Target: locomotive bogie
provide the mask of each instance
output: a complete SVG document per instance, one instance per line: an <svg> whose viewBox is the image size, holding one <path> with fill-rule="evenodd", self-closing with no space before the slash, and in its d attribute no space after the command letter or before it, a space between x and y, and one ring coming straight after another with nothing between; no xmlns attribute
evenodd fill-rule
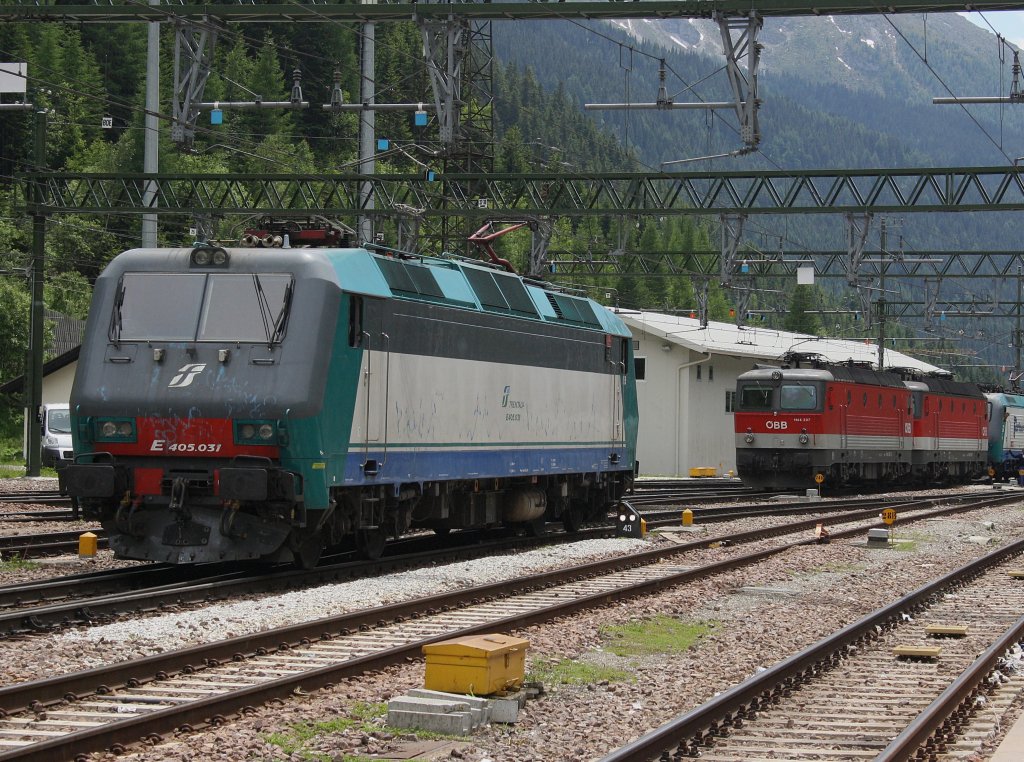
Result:
<svg viewBox="0 0 1024 762"><path fill-rule="evenodd" d="M314 564L324 546L352 542L367 555L379 555L385 540L422 527L442 533L457 529L503 525L536 528L550 519L574 526L601 514L625 492L633 478L637 413L629 331L616 317L590 300L551 293L514 276L451 260L404 262L360 250L224 251L197 264L196 250L139 250L118 256L98 281L72 397L77 461L63 472L64 486L111 532L111 545L120 557L187 563L254 559Z"/></svg>

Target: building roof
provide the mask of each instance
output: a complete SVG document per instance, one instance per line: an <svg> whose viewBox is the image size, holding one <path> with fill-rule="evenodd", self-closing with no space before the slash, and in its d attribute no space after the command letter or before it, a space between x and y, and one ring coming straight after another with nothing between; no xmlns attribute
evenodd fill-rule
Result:
<svg viewBox="0 0 1024 762"><path fill-rule="evenodd" d="M45 362L42 369L44 378L48 375L77 361L79 357L81 347L78 345L60 355ZM0 394L20 394L24 393L25 381L25 375L21 375L7 382L0 385Z"/></svg>
<svg viewBox="0 0 1024 762"><path fill-rule="evenodd" d="M831 362L867 362L877 367L878 344L845 339L825 338L755 326L709 321L706 327L702 327L699 319L653 312L622 310L614 310L630 328L698 352L744 357L771 362L780 362L783 355L789 352L816 354ZM911 368L926 373L945 372L940 368L887 347L884 352L885 367Z"/></svg>

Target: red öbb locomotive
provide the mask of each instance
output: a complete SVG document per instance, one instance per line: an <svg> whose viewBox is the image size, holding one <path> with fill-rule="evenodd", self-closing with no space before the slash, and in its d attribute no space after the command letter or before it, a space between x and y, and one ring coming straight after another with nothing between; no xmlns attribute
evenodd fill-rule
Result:
<svg viewBox="0 0 1024 762"><path fill-rule="evenodd" d="M816 357L790 355L782 367L754 369L738 376L734 421L738 475L746 485L764 490L797 489L819 486L833 487L891 482L942 483L966 482L986 472L988 440L987 400L977 385L909 370L893 369L881 372L861 363L829 364Z"/></svg>

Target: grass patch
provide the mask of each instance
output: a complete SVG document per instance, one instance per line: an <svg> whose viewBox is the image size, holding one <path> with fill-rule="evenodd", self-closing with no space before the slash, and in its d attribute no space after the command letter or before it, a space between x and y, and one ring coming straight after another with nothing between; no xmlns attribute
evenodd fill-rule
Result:
<svg viewBox="0 0 1024 762"><path fill-rule="evenodd" d="M601 632L607 641L607 650L616 655L624 657L682 653L690 648L714 629L715 624L711 622L702 622L688 623L668 616L658 615L652 619L615 626L603 627Z"/></svg>
<svg viewBox="0 0 1024 762"><path fill-rule="evenodd" d="M34 561L24 559L19 557L16 557L0 561L0 571L9 571L32 570L38 569L40 565Z"/></svg>
<svg viewBox="0 0 1024 762"><path fill-rule="evenodd" d="M636 678L629 672L622 669L569 659L564 659L557 662L539 662L534 665L527 679L531 682L540 682L546 685L562 684L567 685L581 685L605 682L611 683L634 682Z"/></svg>
<svg viewBox="0 0 1024 762"><path fill-rule="evenodd" d="M336 755L308 750L307 746L324 736L353 729L368 733L379 730L380 725L374 721L386 715L386 705L382 703L357 702L350 710L350 717L340 717L318 722L310 723L305 722L292 725L287 731L272 733L266 737L267 742L278 747L286 754L308 762L330 762L337 759ZM360 762L369 757L347 755L341 758L345 762Z"/></svg>

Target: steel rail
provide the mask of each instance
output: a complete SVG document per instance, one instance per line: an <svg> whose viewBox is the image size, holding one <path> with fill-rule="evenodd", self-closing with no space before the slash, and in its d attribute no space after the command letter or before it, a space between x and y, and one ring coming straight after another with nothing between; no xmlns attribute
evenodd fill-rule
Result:
<svg viewBox="0 0 1024 762"><path fill-rule="evenodd" d="M648 762L666 751L708 733L715 734L719 721L726 717L742 713L762 702L768 703L796 680L824 668L839 652L872 635L877 627L888 629L895 625L904 611L917 607L930 597L949 586L978 573L1024 551L1024 538L1008 544L945 575L920 587L909 594L868 615L717 696L709 701L652 731L602 758L599 762Z"/></svg>
<svg viewBox="0 0 1024 762"><path fill-rule="evenodd" d="M440 555L436 549L393 556L372 563L349 561L308 571L295 570L244 577L240 572L220 574L208 579L174 581L128 592L120 591L84 597L73 597L57 602L43 598L44 604L0 610L0 638L45 631L74 624L91 624L129 613L157 610L166 606L226 599L236 595L303 588L316 584L343 581L386 573L428 561L434 563L480 557L503 549L520 548L543 542L540 538L506 538L495 543L483 544L478 542L464 548L448 548ZM658 558L704 548L713 543L738 544L812 529L823 519L816 517L792 523L696 540L649 552ZM902 504L883 502L878 505L905 510L930 506L949 500L944 497L935 497ZM873 518L881 508L874 507L841 516L842 522ZM18 586L0 591L0 602L18 600ZM58 581L54 597L71 595L74 585ZM28 585L25 594L46 595L47 585ZM607 537L613 528L599 528L592 532ZM663 524L677 524L675 519L666 519ZM83 583L86 588L95 583L87 579ZM564 541L571 541L575 537L565 536Z"/></svg>
<svg viewBox="0 0 1024 762"><path fill-rule="evenodd" d="M94 527L75 531L57 532L35 535L0 536L0 552L7 557L16 556L24 559L35 556L63 554L77 551L81 535L87 532L92 532L97 535L97 541L98 547L106 547L108 543L104 530Z"/></svg>
<svg viewBox="0 0 1024 762"><path fill-rule="evenodd" d="M180 671L192 671L228 660L240 661L262 651L283 650L334 636L331 632L347 632L497 598L502 598L615 571L639 567L679 553L679 548L659 549L629 557L595 562L567 570L543 573L511 582L507 581L284 628L87 671L0 689L0 708L7 713L79 696L111 691L111 685L136 685ZM502 629L518 628L600 606L627 597L651 594L679 584L743 566L815 541L809 539L766 549L705 566L631 584L614 591L604 591L475 626L436 635L418 641L244 689L153 712L0 754L0 760L58 761L88 749L107 748L149 736L156 737L174 728L192 730L194 724L220 724L227 712L244 711L254 703L284 696L300 686L308 691L354 675L420 656L422 646L442 639ZM918 520L964 509L957 505L917 515ZM978 507L1009 502L1014 498L1003 497L978 501ZM863 526L835 533L835 537L852 536L863 531Z"/></svg>
<svg viewBox="0 0 1024 762"><path fill-rule="evenodd" d="M988 648L940 695L879 753L874 762L899 762L912 759L920 747L925 746L939 730L949 729L954 714L964 707L960 722L965 718L969 708L964 706L971 701L977 690L988 678L1006 652L1024 638L1024 616L1022 616ZM933 750L925 749L926 754Z"/></svg>

